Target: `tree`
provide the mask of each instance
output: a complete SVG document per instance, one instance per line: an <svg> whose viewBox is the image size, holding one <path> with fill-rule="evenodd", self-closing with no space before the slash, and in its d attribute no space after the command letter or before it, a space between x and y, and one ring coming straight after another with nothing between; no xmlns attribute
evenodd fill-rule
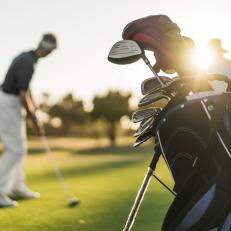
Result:
<svg viewBox="0 0 231 231"><path fill-rule="evenodd" d="M95 119L104 119L107 123L107 134L110 139L112 147L114 144L115 146L116 132L116 126L122 116L127 115L131 114L130 113L129 99L131 98L131 94L124 95L118 91L109 91L106 96L95 96L93 100L93 109L91 113L92 118Z"/></svg>
<svg viewBox="0 0 231 231"><path fill-rule="evenodd" d="M85 122L87 113L84 109L84 104L82 100L76 100L70 92L55 104L50 106L48 112L48 114L52 117L57 117L61 119L63 125L62 128L62 133L66 135L69 131L72 125L77 123L81 123Z"/></svg>

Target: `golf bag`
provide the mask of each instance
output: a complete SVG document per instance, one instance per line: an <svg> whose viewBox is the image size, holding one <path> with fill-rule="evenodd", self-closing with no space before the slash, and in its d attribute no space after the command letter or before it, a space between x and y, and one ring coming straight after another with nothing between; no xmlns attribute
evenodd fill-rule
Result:
<svg viewBox="0 0 231 231"><path fill-rule="evenodd" d="M174 180L173 192L175 197L165 217L162 227L162 231L206 231L216 228L221 231L231 230L231 105L230 80L224 75L204 75L185 78L181 77L170 78L163 76L158 76L152 68L155 77L147 79L141 84L141 91L144 96L139 103L140 110L133 114L133 122L141 122L139 127L135 134L136 140L134 146L137 147L149 139L154 137L156 146L154 155L127 222L124 231L130 230L153 172L160 156L162 155ZM109 55L109 60L117 64L121 58L121 64L132 62L131 53L127 52L129 59L125 59L125 54L121 55L121 50L125 51L125 41L130 40L137 43L141 48L140 54L137 47L128 41L130 50L136 54L136 61L139 55L151 69L144 52L145 48L159 54L155 57L162 57L157 61L163 71L169 68L174 68L176 60L172 58L183 44L179 27L166 16L158 15L144 18L128 23L123 32L124 41L119 52L119 44L113 47ZM227 91L220 93L213 90L211 83L214 79L227 83ZM153 103L162 99L168 100L163 108L154 107Z"/></svg>
<svg viewBox="0 0 231 231"><path fill-rule="evenodd" d="M161 152L172 175L175 183L174 190L177 194L165 218L162 230L180 230L207 230L219 226L231 210L231 186L230 182L231 172L231 155L230 151L231 145L231 93L225 93L221 94L212 91L200 93L195 93L192 95L181 94L180 90L177 94L159 114L155 119L154 126L152 130L156 141L160 146Z"/></svg>
<svg viewBox="0 0 231 231"><path fill-rule="evenodd" d="M147 94L141 99L139 104L146 106L158 100L167 96L170 98L167 104L163 109L154 107L146 107L134 113L133 118L133 122L141 122L140 126L136 133L137 138L134 146L138 146L153 136L156 144L156 152L162 155L174 180L174 191L176 196L165 218L162 229L164 231L170 231L201 230L206 231L212 228L222 226L226 217L228 216L231 210L231 186L230 182L231 174L231 132L231 92L220 93L213 91L206 91L209 87L209 81L216 79L230 83L227 77L216 75L208 75L200 78L177 78L167 82L167 87L157 89ZM142 82L142 89L147 89L147 86L155 80L152 78ZM231 230L231 221L229 217L227 229L220 229L225 231ZM155 170L155 166L151 168Z"/></svg>

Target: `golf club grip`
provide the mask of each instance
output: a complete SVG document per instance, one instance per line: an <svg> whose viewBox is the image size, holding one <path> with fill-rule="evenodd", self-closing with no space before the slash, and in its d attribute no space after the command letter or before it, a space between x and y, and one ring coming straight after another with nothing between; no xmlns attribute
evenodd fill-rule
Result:
<svg viewBox="0 0 231 231"><path fill-rule="evenodd" d="M153 170L149 167L147 173L144 178L143 182L138 192L134 203L131 211L129 215L128 219L124 228L123 231L130 231L134 222L140 206L143 199L149 183L151 178L153 174Z"/></svg>

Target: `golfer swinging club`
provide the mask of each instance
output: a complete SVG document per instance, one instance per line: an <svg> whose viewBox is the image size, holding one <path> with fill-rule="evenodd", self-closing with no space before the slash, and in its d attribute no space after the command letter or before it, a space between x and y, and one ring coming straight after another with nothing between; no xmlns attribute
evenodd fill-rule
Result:
<svg viewBox="0 0 231 231"><path fill-rule="evenodd" d="M39 198L40 194L32 191L26 186L25 182L23 161L24 163L24 158L27 152L25 122L22 113L22 108L26 108L27 115L32 121L38 135L42 136L44 132L43 131L42 126L37 119L35 114L36 106L29 88L29 85L32 78L37 60L50 54L57 46L56 37L52 34L45 34L38 46L37 49L27 52L22 53L13 60L10 66L0 90L0 138L3 144L4 148L3 154L0 158L0 207L13 207L17 206L16 199L35 199Z"/></svg>

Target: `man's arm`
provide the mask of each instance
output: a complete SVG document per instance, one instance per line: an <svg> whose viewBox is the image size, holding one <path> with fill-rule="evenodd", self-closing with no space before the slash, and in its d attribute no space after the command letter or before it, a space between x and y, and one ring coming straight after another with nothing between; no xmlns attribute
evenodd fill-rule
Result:
<svg viewBox="0 0 231 231"><path fill-rule="evenodd" d="M26 110L27 114L32 121L34 126L35 126L36 131L40 137L41 136L45 134L44 133L42 125L38 120L35 113L35 108L31 99L30 94L28 91L24 90L20 90L20 92L19 97L21 102L23 106Z"/></svg>
<svg viewBox="0 0 231 231"><path fill-rule="evenodd" d="M36 111L37 107L37 105L35 101L31 91L29 87L27 91L28 93L29 99L27 100L30 100L32 105L33 105L34 111Z"/></svg>

